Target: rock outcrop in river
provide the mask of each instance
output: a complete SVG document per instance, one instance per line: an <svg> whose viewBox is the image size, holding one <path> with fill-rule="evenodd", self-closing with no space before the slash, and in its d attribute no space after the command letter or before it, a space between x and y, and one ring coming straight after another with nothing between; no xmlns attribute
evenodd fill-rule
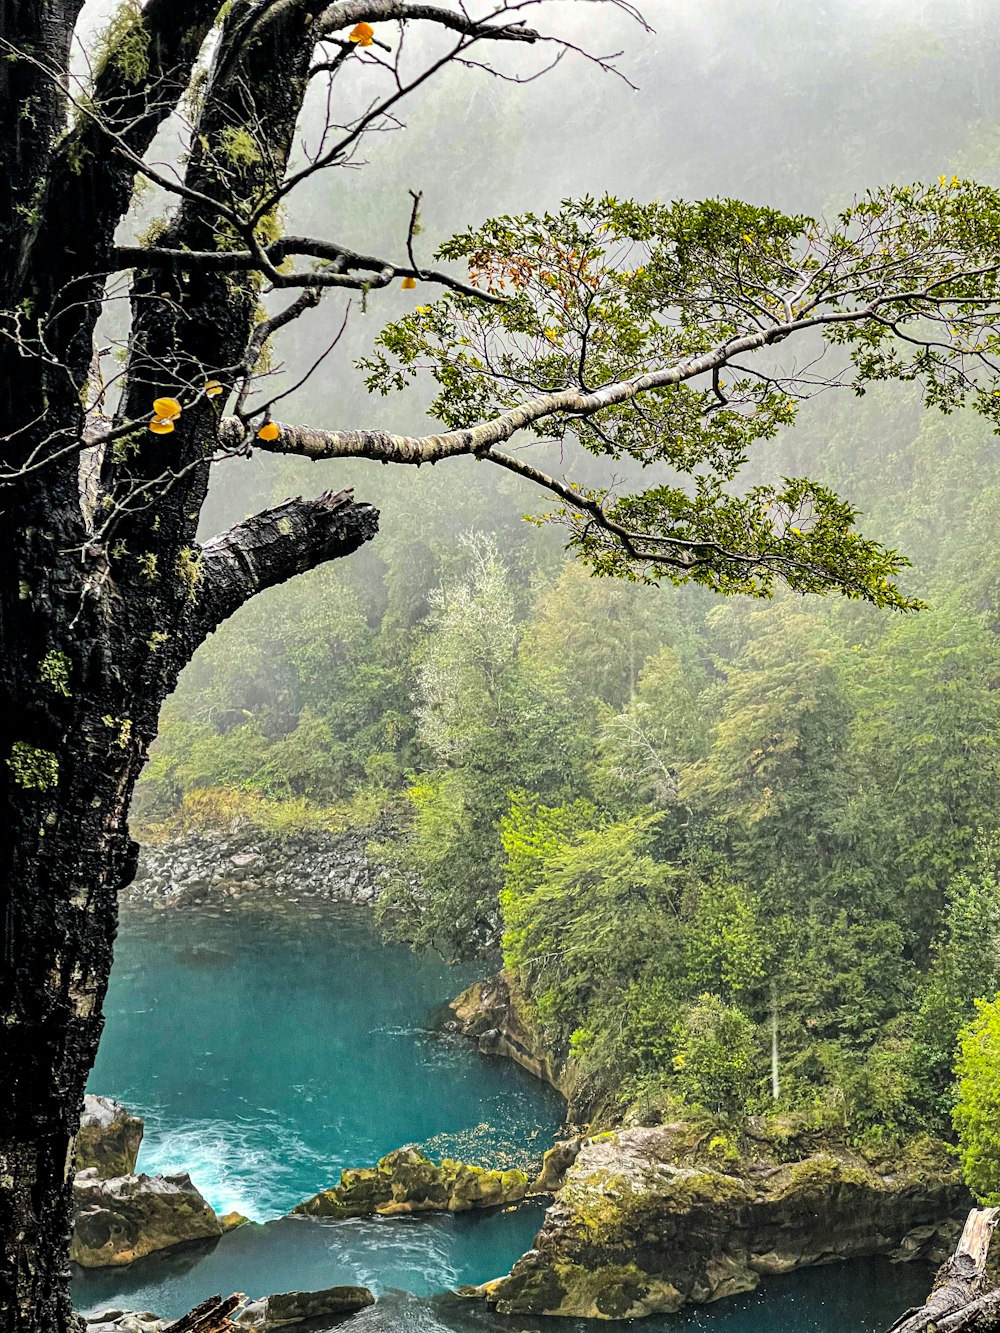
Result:
<svg viewBox="0 0 1000 1333"><path fill-rule="evenodd" d="M841 1259L891 1253L911 1259L937 1245L947 1251L959 1227L970 1198L944 1148L929 1141L907 1161L877 1168L843 1147L784 1162L765 1137L752 1152L723 1171L696 1164L700 1149L690 1122L671 1125L625 1128L584 1140L531 1251L518 1260L510 1274L477 1290L501 1313L626 1319L675 1310L687 1302L702 1303L754 1289L762 1276Z"/></svg>
<svg viewBox="0 0 1000 1333"><path fill-rule="evenodd" d="M338 1326L343 1316L355 1313L374 1304L375 1298L368 1288L360 1286L339 1286L319 1291L281 1293L249 1301L240 1293L228 1298L211 1298L197 1307L188 1318L190 1327L244 1328L250 1333L276 1333L276 1330L305 1323L315 1330L318 1320L336 1319ZM86 1318L86 1333L163 1333L174 1321L164 1320L149 1312L141 1313L110 1309Z"/></svg>
<svg viewBox="0 0 1000 1333"><path fill-rule="evenodd" d="M300 1323L308 1323L315 1326L315 1321L355 1313L374 1304L376 1299L368 1288L361 1286L338 1286L320 1291L275 1294L250 1303L235 1317L235 1322L255 1333L270 1333L275 1330Z"/></svg>
<svg viewBox="0 0 1000 1333"><path fill-rule="evenodd" d="M517 1169L497 1171L446 1159L438 1166L414 1147L397 1149L381 1159L375 1167L343 1170L339 1185L318 1194L294 1208L292 1213L324 1217L348 1217L375 1214L386 1215L433 1211L458 1212L518 1202L527 1195L530 1179L526 1173Z"/></svg>
<svg viewBox="0 0 1000 1333"><path fill-rule="evenodd" d="M75 1216L70 1258L84 1268L125 1265L154 1252L195 1241L214 1239L247 1219L235 1214L220 1220L186 1174L155 1176L134 1173L144 1128L142 1120L130 1114L122 1104L109 1098L87 1095L76 1146Z"/></svg>
<svg viewBox="0 0 1000 1333"><path fill-rule="evenodd" d="M105 1179L134 1173L145 1125L141 1119L130 1114L122 1104L109 1098L87 1094L84 1101L84 1109L75 1145L75 1162L77 1171L95 1169L99 1178Z"/></svg>
<svg viewBox="0 0 1000 1333"><path fill-rule="evenodd" d="M77 1173L74 1183L75 1217L70 1259L84 1267L102 1267L124 1265L155 1252L186 1243L218 1238L224 1230L214 1211L197 1190L186 1173L168 1176L126 1175L102 1181L93 1169Z"/></svg>

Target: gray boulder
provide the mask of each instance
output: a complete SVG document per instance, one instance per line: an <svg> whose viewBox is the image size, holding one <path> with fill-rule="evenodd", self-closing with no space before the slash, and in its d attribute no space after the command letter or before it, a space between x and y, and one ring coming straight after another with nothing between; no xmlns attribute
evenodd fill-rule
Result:
<svg viewBox="0 0 1000 1333"><path fill-rule="evenodd" d="M84 1267L104 1267L128 1264L151 1253L194 1241L216 1238L222 1234L222 1227L215 1213L185 1173L169 1176L126 1175L102 1181L93 1168L78 1173L74 1182L75 1222L70 1259Z"/></svg>
<svg viewBox="0 0 1000 1333"><path fill-rule="evenodd" d="M86 1317L86 1333L159 1333L166 1326L167 1322L148 1312L137 1313L111 1309Z"/></svg>
<svg viewBox="0 0 1000 1333"><path fill-rule="evenodd" d="M102 1180L134 1173L144 1129L144 1121L130 1114L122 1104L107 1097L87 1095L84 1100L84 1110L75 1144L76 1170L94 1169Z"/></svg>
<svg viewBox="0 0 1000 1333"><path fill-rule="evenodd" d="M271 1295L248 1305L237 1317L237 1322L255 1333L267 1333L287 1326L329 1317L352 1314L374 1304L374 1297L370 1290L361 1286L338 1286L316 1292L294 1292Z"/></svg>

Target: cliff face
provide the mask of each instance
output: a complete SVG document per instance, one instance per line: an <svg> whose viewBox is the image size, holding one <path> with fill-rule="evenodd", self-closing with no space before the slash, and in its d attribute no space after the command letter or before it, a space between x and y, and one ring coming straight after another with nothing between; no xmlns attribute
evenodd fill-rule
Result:
<svg viewBox="0 0 1000 1333"><path fill-rule="evenodd" d="M527 1016L527 1008L507 974L502 972L495 976L474 983L446 1006L451 1016L445 1023L445 1027L475 1040L482 1054L502 1056L513 1060L537 1077L547 1082L566 1098L572 1119L578 1089L572 1076L546 1051L544 1043Z"/></svg>
<svg viewBox="0 0 1000 1333"><path fill-rule="evenodd" d="M814 1153L798 1161L776 1162L768 1152L752 1154L726 1172L692 1164L691 1125L624 1128L583 1141L531 1250L518 1261L509 1275L478 1290L502 1314L545 1314L593 1318L633 1318L677 1309L686 1302L703 1303L753 1289L763 1275L844 1259L884 1253L912 1259L937 1247L948 1250L959 1227L948 1219L963 1216L970 1200L943 1147L929 1144L909 1161L877 1169L846 1149Z"/></svg>

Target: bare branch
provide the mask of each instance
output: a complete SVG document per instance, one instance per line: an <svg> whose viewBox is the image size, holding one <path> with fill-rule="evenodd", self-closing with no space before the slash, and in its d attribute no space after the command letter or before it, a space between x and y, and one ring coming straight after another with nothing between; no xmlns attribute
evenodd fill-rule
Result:
<svg viewBox="0 0 1000 1333"><path fill-rule="evenodd" d="M474 20L465 14L439 6L412 2L408 0L343 0L328 6L320 17L317 25L318 37L322 39L338 31L363 21L374 22L418 20L431 22L464 35L493 40L533 43L538 40L539 34L521 22L500 25L494 21L504 17L510 7L504 6L481 20ZM288 5L297 0L283 0Z"/></svg>
<svg viewBox="0 0 1000 1333"><path fill-rule="evenodd" d="M356 502L350 489L336 493L328 492L314 499L293 499L251 517L202 546L198 594L191 611L188 631L194 642L199 642L251 597L317 565L349 555L374 537L378 528L378 513L371 505Z"/></svg>
<svg viewBox="0 0 1000 1333"><path fill-rule="evenodd" d="M377 257L360 254L336 243L308 237L287 236L262 249L267 263L262 263L258 253L249 250L231 251L194 251L163 247L122 246L113 251L112 262L116 269L163 267L183 271L216 272L266 272L273 285L278 288L331 287L359 290L385 287L398 278L417 278L493 304L502 304L503 298L483 291L443 271L418 268L414 263L399 264ZM303 273L281 273L276 267L296 255L323 261L332 267ZM356 274L374 275L361 277Z"/></svg>

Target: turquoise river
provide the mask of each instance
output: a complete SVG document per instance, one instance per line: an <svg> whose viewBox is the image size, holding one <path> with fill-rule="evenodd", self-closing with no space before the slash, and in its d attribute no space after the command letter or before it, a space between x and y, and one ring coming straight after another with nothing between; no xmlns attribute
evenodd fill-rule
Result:
<svg viewBox="0 0 1000 1333"><path fill-rule="evenodd" d="M90 1088L121 1100L147 1121L139 1168L151 1173L186 1170L219 1213L236 1209L254 1220L213 1245L141 1261L125 1269L76 1273L76 1306L85 1312L123 1306L177 1318L205 1297L239 1290L252 1296L359 1281L376 1291L378 1304L349 1322L351 1333L612 1333L626 1324L500 1317L452 1294L454 1287L498 1276L530 1244L542 1217L535 1205L497 1214L353 1220L329 1223L284 1216L294 1204L336 1181L344 1166L363 1166L406 1142L482 1164L537 1163L559 1129L561 1103L554 1093L506 1061L485 1059L466 1041L436 1033L433 1014L476 974L381 943L366 913L356 909L294 912L131 912L123 918L107 1009L107 1025ZM758 1292L700 1310L628 1324L633 1333L876 1333L927 1292L928 1272L911 1267L873 1261L814 1270L766 1283Z"/></svg>

